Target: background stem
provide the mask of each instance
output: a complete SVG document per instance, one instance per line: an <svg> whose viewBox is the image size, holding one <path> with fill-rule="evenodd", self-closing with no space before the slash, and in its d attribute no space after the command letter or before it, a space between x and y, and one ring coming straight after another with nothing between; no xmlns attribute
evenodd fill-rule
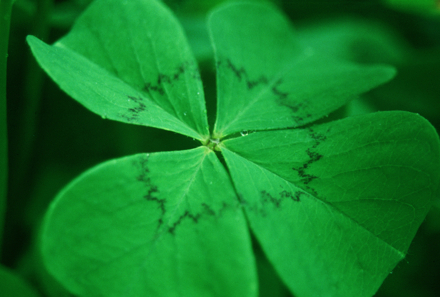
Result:
<svg viewBox="0 0 440 297"><path fill-rule="evenodd" d="M8 47L10 23L12 6L13 0L0 0L0 252L3 234L4 219L6 206L8 170L8 152L7 129L7 114L6 110L7 106L6 97L6 87L7 65Z"/></svg>

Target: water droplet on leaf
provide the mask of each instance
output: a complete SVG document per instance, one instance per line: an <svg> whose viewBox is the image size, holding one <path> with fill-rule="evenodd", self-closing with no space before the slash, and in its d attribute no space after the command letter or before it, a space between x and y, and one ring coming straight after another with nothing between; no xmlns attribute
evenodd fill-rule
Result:
<svg viewBox="0 0 440 297"><path fill-rule="evenodd" d="M184 116L188 115L187 114L187 112L184 112Z"/></svg>
<svg viewBox="0 0 440 297"><path fill-rule="evenodd" d="M240 132L241 136L247 136L249 134L247 130L243 130Z"/></svg>

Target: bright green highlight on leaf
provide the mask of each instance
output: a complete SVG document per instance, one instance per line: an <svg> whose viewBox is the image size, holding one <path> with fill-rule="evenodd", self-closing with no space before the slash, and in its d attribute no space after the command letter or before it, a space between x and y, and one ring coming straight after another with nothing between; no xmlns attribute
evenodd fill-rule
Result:
<svg viewBox="0 0 440 297"><path fill-rule="evenodd" d="M295 296L369 297L374 294L388 274L405 255L410 243L440 188L440 147L438 135L430 124L418 115L402 112L385 112L344 119L319 125L311 124L345 104L353 98L391 79L395 72L391 67L380 65L361 65L331 58L310 47L302 45L285 17L270 5L252 4L227 4L210 14L208 24L216 59L218 96L217 115L213 135L209 135L203 91L197 66L179 24L169 10L156 0L97 0L80 17L68 35L51 46L31 36L27 39L39 63L61 88L90 110L106 118L128 123L167 129L201 140L203 146L185 151L138 154L105 162L82 174L59 193L46 215L42 232L41 248L47 270L73 294L80 296L220 296L255 297L259 295L256 268L250 237L250 228L276 271ZM218 158L221 154L227 164L228 173Z"/></svg>
<svg viewBox="0 0 440 297"><path fill-rule="evenodd" d="M211 14L208 24L214 48L217 66L217 85L218 101L217 120L214 130L214 136L222 137L243 130L261 130L298 127L314 121L327 115L358 95L392 78L395 70L387 66L363 66L341 61L335 61L322 57L311 48L305 48L300 45L288 21L272 7L249 4L232 4L217 10Z"/></svg>
<svg viewBox="0 0 440 297"><path fill-rule="evenodd" d="M184 36L183 31L174 16L158 1L137 1L103 0L95 1L77 21L69 34L52 46L48 46L33 37L28 37L28 41L35 56L40 64L62 89L87 108L105 118L128 123L155 127L173 131L202 140L208 137L208 128L203 89L197 64Z"/></svg>

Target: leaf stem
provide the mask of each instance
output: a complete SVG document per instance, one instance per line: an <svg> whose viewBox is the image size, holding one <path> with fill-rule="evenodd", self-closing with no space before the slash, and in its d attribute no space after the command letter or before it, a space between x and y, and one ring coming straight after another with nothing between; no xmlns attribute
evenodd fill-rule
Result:
<svg viewBox="0 0 440 297"><path fill-rule="evenodd" d="M13 0L0 0L0 253L3 234L4 219L6 206L8 171L8 150L7 127L7 116L6 87L7 65L8 47L11 15Z"/></svg>

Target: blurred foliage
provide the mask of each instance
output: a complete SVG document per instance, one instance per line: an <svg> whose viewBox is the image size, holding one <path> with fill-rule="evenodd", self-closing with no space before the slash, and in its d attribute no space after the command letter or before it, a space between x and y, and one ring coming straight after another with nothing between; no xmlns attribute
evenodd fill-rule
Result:
<svg viewBox="0 0 440 297"><path fill-rule="evenodd" d="M0 291L4 296L13 297L38 297L37 293L35 292L33 288L28 285L25 281L13 273L10 269L0 266Z"/></svg>
<svg viewBox="0 0 440 297"><path fill-rule="evenodd" d="M103 119L89 112L66 95L49 79L33 66L29 48L25 42L26 35L32 34L50 43L66 33L76 18L91 0L73 0L55 1L51 9L41 11L42 0L17 0L13 9L8 60L8 113L10 177L7 216L2 263L24 276L47 296L63 296L50 278L42 272L38 254L34 248L41 218L49 202L66 183L83 171L105 160L141 152L170 151L194 147L195 142L187 137L157 129L125 125ZM364 63L382 63L394 65L398 71L397 77L389 83L357 99L338 112L336 117L347 116L381 110L405 110L418 113L425 117L440 131L440 17L438 13L439 2L432 0L421 1L347 0L279 0L274 1L290 18L304 44L329 55ZM440 269L440 196L439 201L428 216L415 238L407 257L386 280L376 296L433 297L440 295L438 276ZM200 63L208 107L209 118L214 120L215 106L215 73L205 23L207 10L223 0L165 0L167 4L175 11L187 31L188 38ZM267 260L258 256L263 295L270 296L272 286L279 296L288 296ZM43 28L36 32L36 22Z"/></svg>
<svg viewBox="0 0 440 297"><path fill-rule="evenodd" d="M440 14L440 2L437 0L385 0L386 3L393 7L397 9L405 10L411 12L419 13L423 13L430 14L428 13L436 14Z"/></svg>

